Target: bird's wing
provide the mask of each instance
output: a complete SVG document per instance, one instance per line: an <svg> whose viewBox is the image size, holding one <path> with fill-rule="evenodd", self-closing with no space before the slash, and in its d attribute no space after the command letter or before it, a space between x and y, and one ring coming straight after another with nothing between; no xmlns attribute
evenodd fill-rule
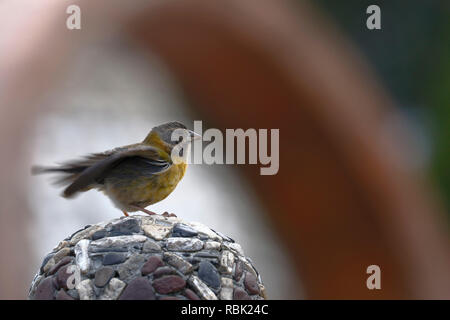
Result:
<svg viewBox="0 0 450 320"><path fill-rule="evenodd" d="M169 157L162 157L159 150L150 146L136 145L123 148L118 148L102 153L93 154L78 162L74 162L66 164L65 169L67 173L71 173L76 175L69 186L63 192L63 197L71 197L77 192L96 184L103 183L104 178L118 166L124 164L129 168L134 165L139 174L150 175L160 174L168 170L172 163Z"/></svg>

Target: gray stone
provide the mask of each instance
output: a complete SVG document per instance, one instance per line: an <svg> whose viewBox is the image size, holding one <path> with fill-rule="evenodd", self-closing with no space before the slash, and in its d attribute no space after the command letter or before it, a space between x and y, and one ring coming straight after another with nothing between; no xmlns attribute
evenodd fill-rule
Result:
<svg viewBox="0 0 450 320"><path fill-rule="evenodd" d="M221 245L221 243L216 241L206 241L204 244L204 249L207 250L216 250L220 249Z"/></svg>
<svg viewBox="0 0 450 320"><path fill-rule="evenodd" d="M183 224L179 223L174 226L171 236L174 237L192 237L197 235L198 233L196 230L185 224Z"/></svg>
<svg viewBox="0 0 450 320"><path fill-rule="evenodd" d="M129 217L111 225L109 232L110 236L115 236L130 235L134 233L139 233L140 231L140 226L139 221L132 217Z"/></svg>
<svg viewBox="0 0 450 320"><path fill-rule="evenodd" d="M132 244L144 242L148 239L143 235L126 235L124 236L118 236L103 238L96 240L91 242L90 247L90 252L100 252L106 249L125 247Z"/></svg>
<svg viewBox="0 0 450 320"><path fill-rule="evenodd" d="M89 279L87 279L82 281L76 285L76 289L78 292L80 300L93 300L95 297L95 293L92 286L92 281Z"/></svg>
<svg viewBox="0 0 450 320"><path fill-rule="evenodd" d="M83 239L87 239L91 237L95 232L103 228L101 225L94 225L80 231L73 236L72 237L69 242L71 244L69 245L74 245L78 243L79 241Z"/></svg>
<svg viewBox="0 0 450 320"><path fill-rule="evenodd" d="M107 236L108 236L108 234L107 230L103 229L97 231L92 234L91 238L93 241L96 240L103 238Z"/></svg>
<svg viewBox="0 0 450 320"><path fill-rule="evenodd" d="M173 227L169 227L155 224L146 224L148 225L143 225L142 228L144 232L147 236L152 238L156 240L161 240L165 238L171 231Z"/></svg>
<svg viewBox="0 0 450 320"><path fill-rule="evenodd" d="M207 238L218 241L222 241L222 238L210 228L198 222L191 222L187 224L194 229L200 234L205 235Z"/></svg>
<svg viewBox="0 0 450 320"><path fill-rule="evenodd" d="M195 275L191 275L188 280L188 282L192 288L196 291L201 298L208 300L218 300L217 296L214 293L211 289L196 276Z"/></svg>
<svg viewBox="0 0 450 320"><path fill-rule="evenodd" d="M174 237L172 238L168 238L167 241L167 249L171 251L189 251L189 252L201 250L203 247L203 241L200 240L195 238L190 238Z"/></svg>
<svg viewBox="0 0 450 320"><path fill-rule="evenodd" d="M219 274L217 270L210 262L206 261L202 261L199 265L198 273L198 277L204 282L208 285L214 288L219 288L220 286L220 278Z"/></svg>
<svg viewBox="0 0 450 320"><path fill-rule="evenodd" d="M232 252L227 250L224 250L222 253L220 260L220 271L227 274L231 274L233 270L234 258L234 256Z"/></svg>
<svg viewBox="0 0 450 320"><path fill-rule="evenodd" d="M188 262L178 255L174 253L166 252L164 252L164 258L167 262L169 264L173 266L178 269L178 270L184 274L186 274L192 272L193 268L193 266Z"/></svg>
<svg viewBox="0 0 450 320"><path fill-rule="evenodd" d="M102 288L107 285L110 280L114 275L115 272L113 268L109 267L104 267L100 269L95 273L95 278L94 283L96 287Z"/></svg>
<svg viewBox="0 0 450 320"><path fill-rule="evenodd" d="M220 291L220 295L219 295L221 300L232 300L233 298L233 288L231 287L222 287Z"/></svg>
<svg viewBox="0 0 450 320"><path fill-rule="evenodd" d="M90 260L88 252L90 241L90 240L83 239L83 240L78 241L74 249L76 257L76 263L82 273L84 274L88 272L90 264Z"/></svg>
<svg viewBox="0 0 450 320"><path fill-rule="evenodd" d="M104 293L100 296L100 300L115 300L119 297L126 285L126 283L116 278L112 278L109 282L105 289Z"/></svg>
<svg viewBox="0 0 450 320"><path fill-rule="evenodd" d="M142 267L146 260L144 256L137 254L133 254L126 262L119 266L118 270L119 276L121 280L127 281L133 277L133 276L140 275L140 272Z"/></svg>
<svg viewBox="0 0 450 320"><path fill-rule="evenodd" d="M161 248L159 244L156 242L150 239L147 239L144 243L142 250L144 253L161 252Z"/></svg>
<svg viewBox="0 0 450 320"><path fill-rule="evenodd" d="M222 245L224 248L230 250L236 254L242 256L244 256L244 253L242 247L238 244L236 243L224 242Z"/></svg>
<svg viewBox="0 0 450 320"><path fill-rule="evenodd" d="M114 253L107 253L103 258L103 265L113 265L122 263L127 259L127 255L126 254Z"/></svg>

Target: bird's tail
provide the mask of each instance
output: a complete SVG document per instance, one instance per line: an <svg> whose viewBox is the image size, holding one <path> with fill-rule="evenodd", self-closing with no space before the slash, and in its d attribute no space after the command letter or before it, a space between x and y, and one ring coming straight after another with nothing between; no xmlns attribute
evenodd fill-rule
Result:
<svg viewBox="0 0 450 320"><path fill-rule="evenodd" d="M52 167L36 166L32 166L31 170L31 174L34 175L49 173L57 173L61 174L52 182L56 185L62 186L70 184L78 178L79 174L83 172L87 167L85 166L66 166L63 165L59 166Z"/></svg>

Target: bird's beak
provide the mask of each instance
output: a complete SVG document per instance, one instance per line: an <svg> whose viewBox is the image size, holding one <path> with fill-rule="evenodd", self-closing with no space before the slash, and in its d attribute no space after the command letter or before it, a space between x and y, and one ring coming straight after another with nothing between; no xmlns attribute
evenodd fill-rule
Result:
<svg viewBox="0 0 450 320"><path fill-rule="evenodd" d="M198 134L195 132L191 130L188 130L190 134L191 141L199 139L200 139L203 137L199 134Z"/></svg>

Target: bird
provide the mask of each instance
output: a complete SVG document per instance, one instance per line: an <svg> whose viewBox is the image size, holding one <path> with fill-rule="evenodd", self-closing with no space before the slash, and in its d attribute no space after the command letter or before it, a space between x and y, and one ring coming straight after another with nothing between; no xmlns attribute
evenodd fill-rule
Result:
<svg viewBox="0 0 450 320"><path fill-rule="evenodd" d="M32 174L55 173L61 174L55 183L66 186L62 194L64 198L72 198L79 193L94 189L103 192L126 217L131 212L141 211L150 215L157 214L145 208L164 199L172 192L183 177L187 168L187 158L190 148L190 142L196 139L201 139L200 135L189 129L183 123L172 121L152 128L148 134L142 142L115 148L104 152L90 154L80 159L69 161L53 167L32 166Z"/></svg>

